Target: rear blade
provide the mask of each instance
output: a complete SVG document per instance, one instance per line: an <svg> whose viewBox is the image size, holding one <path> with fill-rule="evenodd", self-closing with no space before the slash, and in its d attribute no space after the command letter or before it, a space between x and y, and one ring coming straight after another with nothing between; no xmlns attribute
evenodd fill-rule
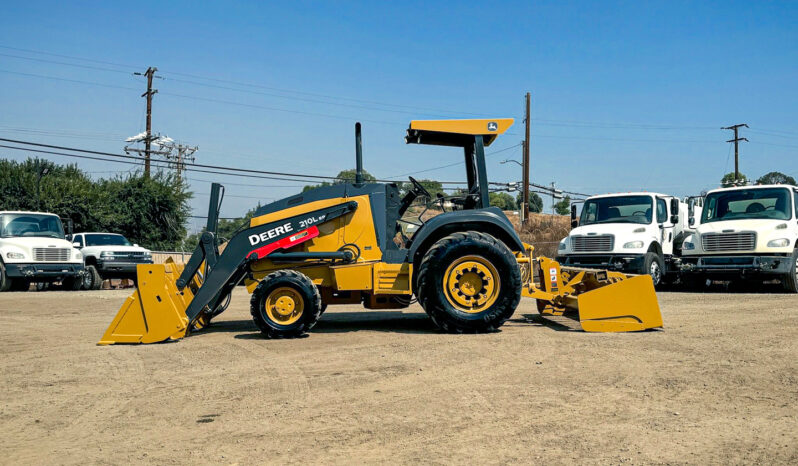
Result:
<svg viewBox="0 0 798 466"><path fill-rule="evenodd" d="M652 280L649 275L640 275L616 282L578 295L578 307L579 319L583 329L588 332L616 332L639 331L663 326L663 322Z"/></svg>
<svg viewBox="0 0 798 466"><path fill-rule="evenodd" d="M179 276L181 267L172 263L166 264L142 264L137 266L138 287L122 306L98 344L103 345L122 343L133 344L161 342L180 339L186 335L188 321L185 311L193 296L189 288L179 291L174 283Z"/></svg>

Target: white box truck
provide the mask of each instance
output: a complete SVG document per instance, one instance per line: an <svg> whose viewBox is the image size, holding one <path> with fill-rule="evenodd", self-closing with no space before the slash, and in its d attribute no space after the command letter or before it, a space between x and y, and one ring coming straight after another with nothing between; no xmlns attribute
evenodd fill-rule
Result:
<svg viewBox="0 0 798 466"><path fill-rule="evenodd" d="M577 207L574 203L571 210L572 232L559 243L557 260L562 264L576 267L608 269L637 274L650 274L656 286L673 281L678 275L680 246L688 231L687 216L687 204L678 198L670 195L645 192L634 192L594 196L585 200L580 216L577 220Z"/></svg>
<svg viewBox="0 0 798 466"><path fill-rule="evenodd" d="M81 287L84 267L82 254L66 240L63 225L59 216L50 213L15 211L0 211L0 291L18 291L27 290L31 283L47 283L61 281L65 289L77 290Z"/></svg>
<svg viewBox="0 0 798 466"><path fill-rule="evenodd" d="M717 189L709 192L704 199L703 212L694 216L695 232L686 238L683 245L682 272L685 282L694 287L700 287L710 280L779 280L786 291L794 293L798 292L798 187L787 185L760 185Z"/></svg>

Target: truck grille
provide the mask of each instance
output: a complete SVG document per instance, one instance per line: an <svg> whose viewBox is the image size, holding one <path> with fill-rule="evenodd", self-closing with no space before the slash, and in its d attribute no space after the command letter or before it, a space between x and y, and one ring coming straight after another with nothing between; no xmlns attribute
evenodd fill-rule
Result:
<svg viewBox="0 0 798 466"><path fill-rule="evenodd" d="M756 241L756 234L753 232L737 232L733 233L709 233L702 235L702 246L705 251L709 252L732 251L751 251L755 249Z"/></svg>
<svg viewBox="0 0 798 466"><path fill-rule="evenodd" d="M145 252L115 252L113 256L104 258L104 260L128 261L137 262L143 261L145 257Z"/></svg>
<svg viewBox="0 0 798 466"><path fill-rule="evenodd" d="M599 235L595 236L572 236L572 247L574 252L605 252L612 251L614 244L614 235Z"/></svg>
<svg viewBox="0 0 798 466"><path fill-rule="evenodd" d="M70 256L70 249L66 248L33 248L33 260L39 262L65 262L69 260Z"/></svg>

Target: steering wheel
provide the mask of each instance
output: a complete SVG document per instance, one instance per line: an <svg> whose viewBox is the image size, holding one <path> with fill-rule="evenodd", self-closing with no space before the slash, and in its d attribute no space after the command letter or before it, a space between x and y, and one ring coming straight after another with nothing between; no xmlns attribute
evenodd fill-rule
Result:
<svg viewBox="0 0 798 466"><path fill-rule="evenodd" d="M432 196L426 188L422 185L414 178L410 175L409 179L413 185L416 192L432 200Z"/></svg>

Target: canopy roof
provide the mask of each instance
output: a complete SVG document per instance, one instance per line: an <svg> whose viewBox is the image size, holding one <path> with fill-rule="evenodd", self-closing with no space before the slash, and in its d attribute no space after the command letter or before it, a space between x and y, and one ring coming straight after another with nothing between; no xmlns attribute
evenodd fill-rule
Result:
<svg viewBox="0 0 798 466"><path fill-rule="evenodd" d="M504 133L515 121L511 117L502 119L469 119L447 120L412 120L405 139L409 143L440 145L451 146L463 146L473 141L473 136L483 136L483 146L488 146L495 140L497 136Z"/></svg>

